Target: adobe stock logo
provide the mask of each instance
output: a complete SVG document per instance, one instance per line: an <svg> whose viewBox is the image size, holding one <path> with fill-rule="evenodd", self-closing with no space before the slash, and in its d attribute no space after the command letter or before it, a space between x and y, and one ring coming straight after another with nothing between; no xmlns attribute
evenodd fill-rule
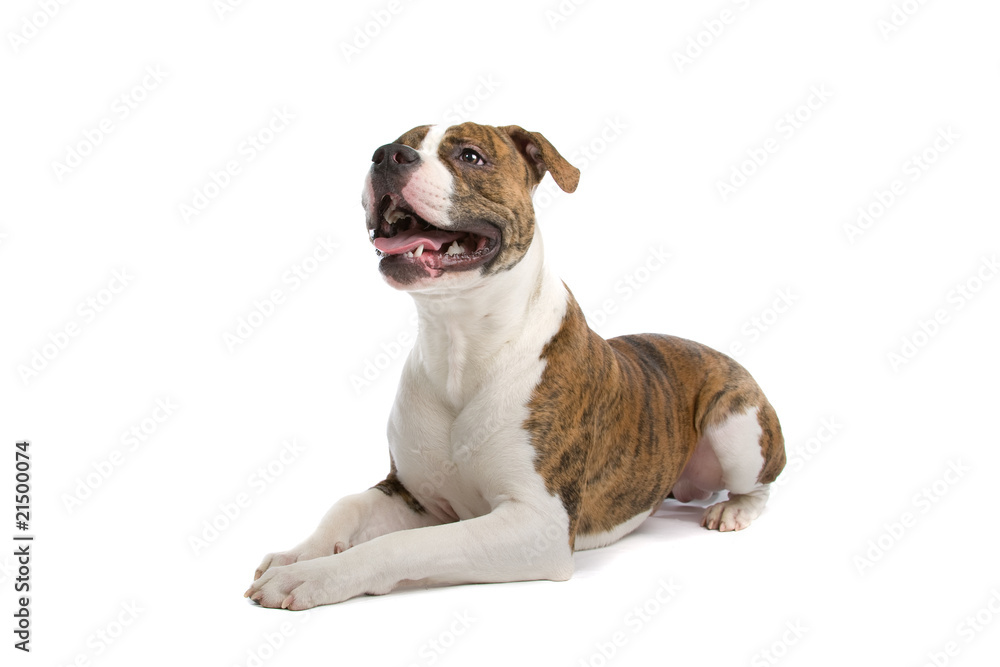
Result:
<svg viewBox="0 0 1000 667"><path fill-rule="evenodd" d="M582 175L602 158L611 147L616 144L630 127L620 116L606 117L603 127L585 143L580 145L574 150L566 152L567 160L579 169ZM536 190L534 197L534 206L536 214L547 208L566 194L557 185L552 178L543 180Z"/></svg>
<svg viewBox="0 0 1000 667"><path fill-rule="evenodd" d="M418 650L419 661L410 663L409 667L419 667L423 665L433 665L449 651L469 630L478 619L472 616L467 610L462 613L454 612L452 616L453 620L447 628L443 630L435 637L431 638L424 642Z"/></svg>
<svg viewBox="0 0 1000 667"><path fill-rule="evenodd" d="M148 415L121 433L119 440L122 447L111 450L109 454L91 463L89 471L76 477L74 486L71 492L64 492L61 497L65 509L71 514L82 507L94 494L101 487L157 433L161 427L172 418L180 406L169 397L155 399L155 405Z"/></svg>
<svg viewBox="0 0 1000 667"><path fill-rule="evenodd" d="M225 20L229 14L233 13L241 6L242 6L245 0L214 0L212 7L220 21Z"/></svg>
<svg viewBox="0 0 1000 667"><path fill-rule="evenodd" d="M460 124L472 119L473 115L477 112L486 101L492 97L502 84L491 75L482 75L478 79L474 89L470 90L470 93L454 104L443 114L444 123L451 125Z"/></svg>
<svg viewBox="0 0 1000 667"><path fill-rule="evenodd" d="M72 141L65 146L61 160L52 160L51 165L53 174L60 184L85 163L90 156L138 109L142 106L151 95L156 90L167 80L169 73L164 71L159 64L145 67L139 80L114 98L110 105L108 113L92 127L85 128L80 132L82 138Z"/></svg>
<svg viewBox="0 0 1000 667"><path fill-rule="evenodd" d="M39 10L22 17L19 32L9 31L7 37L13 51L16 54L33 39L59 14L61 10L71 0L37 0Z"/></svg>
<svg viewBox="0 0 1000 667"><path fill-rule="evenodd" d="M352 41L340 41L339 48L347 63L349 64L387 30L397 16L405 9L403 0L390 0L385 6L370 12L370 19L361 25L355 26ZM413 0L406 0L406 4L410 4Z"/></svg>
<svg viewBox="0 0 1000 667"><path fill-rule="evenodd" d="M78 317L71 318L63 325L48 334L44 342L30 351L27 362L17 365L16 370L25 387L33 381L67 350L75 339L119 298L132 282L134 278L126 267L119 270L112 270L111 278L104 287L78 303L75 312Z"/></svg>
<svg viewBox="0 0 1000 667"><path fill-rule="evenodd" d="M890 211L909 191L931 168L946 153L953 147L961 136L951 125L938 127L933 140L918 151L907 157L900 167L900 177L894 178L884 189L876 188L867 203L857 207L855 221L843 224L843 230L849 243L853 245Z"/></svg>
<svg viewBox="0 0 1000 667"><path fill-rule="evenodd" d="M812 436L801 442L786 443L787 463L781 475L771 485L771 497L773 498L777 492L797 477L798 473L830 446L845 428L844 424L835 416L821 418L821 423Z"/></svg>
<svg viewBox="0 0 1000 667"><path fill-rule="evenodd" d="M265 464L258 466L256 470L247 477L244 487L234 495L217 505L211 517L203 519L201 526L188 536L188 544L194 555L199 556L208 549L245 514L246 510L253 506L255 499L265 493L306 451L306 447L299 444L294 437L282 441L280 451ZM252 495L250 489L255 491Z"/></svg>
<svg viewBox="0 0 1000 667"><path fill-rule="evenodd" d="M954 636L937 650L926 653L928 659L920 667L945 667L951 663L952 659L960 655L964 646L969 645L988 628L1000 614L1000 590L994 588L989 591L989 597L984 604L973 612L968 614L955 627ZM959 639L963 640L964 644L960 643Z"/></svg>
<svg viewBox="0 0 1000 667"><path fill-rule="evenodd" d="M586 318L591 327L598 329L604 325L615 315L623 310L623 305L633 298L658 272L668 265L673 255L662 246L656 247L650 246L647 250L646 256L638 263L634 269L623 275L613 285L614 296L603 299L596 308L588 309L586 313Z"/></svg>
<svg viewBox="0 0 1000 667"><path fill-rule="evenodd" d="M911 363L941 332L949 324L980 294L1000 272L1000 264L995 253L989 257L982 257L976 269L947 292L944 303L935 308L928 317L919 319L901 339L899 346L887 353L887 360L893 372L899 372L901 368Z"/></svg>
<svg viewBox="0 0 1000 667"><path fill-rule="evenodd" d="M273 631L261 633L251 646L245 650L245 658L240 662L232 663L237 667L261 667L272 658L294 637L297 628L289 621L285 621ZM300 626L309 621L311 617L310 612L306 611L295 615Z"/></svg>
<svg viewBox="0 0 1000 667"><path fill-rule="evenodd" d="M563 23L569 20L576 12L578 8L587 3L588 0L560 0L557 5L545 10L544 15L549 25L550 29L554 31Z"/></svg>
<svg viewBox="0 0 1000 667"><path fill-rule="evenodd" d="M628 643L653 621L653 619L677 597L682 587L671 578L661 579L657 581L659 587L640 604L635 606L623 616L622 625L630 630L630 634L620 628L614 631L603 641L595 641L593 650L587 657L578 659L576 663L577 667L607 667L611 662Z"/></svg>
<svg viewBox="0 0 1000 667"><path fill-rule="evenodd" d="M261 297L254 299L248 313L240 317L232 329L224 332L223 340L229 352L233 353L249 340L265 323L271 319L288 300L289 296L295 293L333 257L340 245L329 235L317 237L315 243L306 255L292 264L281 275L281 286L275 286Z"/></svg>
<svg viewBox="0 0 1000 667"><path fill-rule="evenodd" d="M798 301L799 297L793 293L791 287L777 290L774 299L758 313L745 321L739 329L741 337L732 341L728 347L728 353L735 358L741 357L785 316Z"/></svg>
<svg viewBox="0 0 1000 667"><path fill-rule="evenodd" d="M747 11L751 6L751 0L732 0L732 4L736 5L739 12L725 7L715 15L701 22L701 28L689 35L683 48L675 49L671 54L678 72L683 74L686 67L691 66L719 40L727 30L729 26L736 22L742 12Z"/></svg>
<svg viewBox="0 0 1000 667"><path fill-rule="evenodd" d="M777 664L789 653L791 648L798 644L808 631L800 620L786 622L784 631L780 637L771 643L768 647L757 652L751 660L751 667L770 667Z"/></svg>
<svg viewBox="0 0 1000 667"><path fill-rule="evenodd" d="M728 177L717 179L715 184L716 190L724 203L740 190L786 145L825 107L835 95L825 84L811 86L803 102L790 109L776 120L773 125L774 130L778 135L767 138L758 146L750 147L745 150L746 157L732 166Z"/></svg>
<svg viewBox="0 0 1000 667"><path fill-rule="evenodd" d="M254 132L245 136L237 148L237 153L229 158L217 169L211 169L201 183L192 190L192 199L178 203L178 211L184 223L191 223L193 219L202 214L243 173L245 168L274 143L296 118L296 114L284 106L273 108L270 117Z"/></svg>
<svg viewBox="0 0 1000 667"><path fill-rule="evenodd" d="M904 27L922 8L929 0L904 0L900 3L894 3L888 17L879 19L876 24L879 31L882 36L883 40L887 41Z"/></svg>
<svg viewBox="0 0 1000 667"><path fill-rule="evenodd" d="M852 560L859 575L863 575L885 557L889 551L893 550L920 521L925 516L938 506L965 477L973 469L959 460L950 460L945 470L934 481L924 486L911 497L912 508L902 512L893 520L883 523L883 530L877 537L869 540L864 551L855 555Z"/></svg>

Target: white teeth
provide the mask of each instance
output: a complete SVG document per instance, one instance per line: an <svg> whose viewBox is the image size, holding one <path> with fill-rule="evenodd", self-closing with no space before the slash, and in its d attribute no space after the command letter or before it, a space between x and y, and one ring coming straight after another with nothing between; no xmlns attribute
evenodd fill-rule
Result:
<svg viewBox="0 0 1000 667"><path fill-rule="evenodd" d="M385 212L384 219L391 224L395 224L401 218L405 217L405 214L400 210L395 208L391 208Z"/></svg>
<svg viewBox="0 0 1000 667"><path fill-rule="evenodd" d="M422 254L424 250L424 244L420 244L412 253L412 256L416 257L420 257Z"/></svg>
<svg viewBox="0 0 1000 667"><path fill-rule="evenodd" d="M464 250L460 243L456 240L451 244L446 252L447 255L452 255L463 254Z"/></svg>
<svg viewBox="0 0 1000 667"><path fill-rule="evenodd" d="M403 256L408 258L412 258L414 257L414 253L411 251L409 251L405 253L404 252Z"/></svg>

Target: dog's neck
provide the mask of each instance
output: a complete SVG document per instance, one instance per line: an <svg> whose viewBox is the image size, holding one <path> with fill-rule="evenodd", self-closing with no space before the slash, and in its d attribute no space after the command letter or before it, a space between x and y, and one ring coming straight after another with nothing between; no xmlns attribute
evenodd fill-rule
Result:
<svg viewBox="0 0 1000 667"><path fill-rule="evenodd" d="M479 392L505 347L514 346L537 350L553 335L552 324L560 322L565 311L565 287L545 265L541 238L536 227L531 245L522 260L509 270L488 276L471 288L445 293L412 293L417 309L419 326L413 361L421 364L435 391L446 397L455 409L460 409Z"/></svg>

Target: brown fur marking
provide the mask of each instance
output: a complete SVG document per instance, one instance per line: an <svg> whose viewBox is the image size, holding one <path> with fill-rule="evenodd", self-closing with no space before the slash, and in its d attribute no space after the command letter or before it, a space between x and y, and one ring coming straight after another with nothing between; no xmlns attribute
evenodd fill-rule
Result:
<svg viewBox="0 0 1000 667"><path fill-rule="evenodd" d="M510 269L517 264L527 251L534 236L534 212L531 193L549 168L562 188L575 187L580 172L567 162L541 134L527 132L517 126L497 127L468 122L448 128L439 145L438 156L445 167L452 173L454 189L448 214L456 221L485 221L495 226L501 233L502 245L499 253L483 271L487 275ZM419 149L431 126L419 126L402 135L397 141ZM463 163L458 159L464 147L474 147L486 161L486 166L474 166Z"/></svg>
<svg viewBox="0 0 1000 667"><path fill-rule="evenodd" d="M623 336L605 341L588 327L580 308L570 293L562 327L541 353L547 365L529 404L531 414L525 424L536 450L535 466L550 492L559 496L570 518L570 546L578 535L605 532L641 513L653 511L667 497L692 454L705 427L723 422L728 415L757 407L762 430L761 445L765 462L758 481L772 482L785 464L780 426L773 409L747 371L730 358L703 345L680 338L653 334Z"/></svg>
<svg viewBox="0 0 1000 667"><path fill-rule="evenodd" d="M422 505L405 487L398 478L395 464L392 460L390 471L386 479L380 482L373 487L388 496L399 496L407 505L410 509L416 513L421 514L427 511Z"/></svg>
<svg viewBox="0 0 1000 667"><path fill-rule="evenodd" d="M401 143L417 150L429 131L432 125L423 125L411 129L399 137L394 143Z"/></svg>
<svg viewBox="0 0 1000 667"><path fill-rule="evenodd" d="M784 468L786 461L784 442L777 416L772 406L765 401L758 414L758 421L762 429L761 446L765 462L758 478L758 483L767 484L772 483Z"/></svg>

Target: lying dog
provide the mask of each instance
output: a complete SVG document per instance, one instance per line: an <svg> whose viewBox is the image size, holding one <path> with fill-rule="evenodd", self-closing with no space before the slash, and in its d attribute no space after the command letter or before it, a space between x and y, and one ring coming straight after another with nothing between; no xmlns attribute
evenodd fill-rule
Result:
<svg viewBox="0 0 1000 667"><path fill-rule="evenodd" d="M295 549L265 556L246 595L264 606L298 609L339 602L361 594L385 594L404 582L443 584L570 578L574 551L609 545L638 527L670 495L684 503L726 489L729 498L706 509L701 525L722 531L741 530L757 518L786 459L777 415L749 374L733 360L703 345L670 336L644 334L605 340L589 329L574 296L545 266L531 195L547 171L565 192L574 192L580 175L542 135L515 126L495 127L467 123L451 127L419 126L377 150L362 193L369 235L380 257L379 269L390 286L412 293L418 311L419 335L404 368L388 426L391 467L386 479L365 492L342 499L328 511L315 533Z"/></svg>

